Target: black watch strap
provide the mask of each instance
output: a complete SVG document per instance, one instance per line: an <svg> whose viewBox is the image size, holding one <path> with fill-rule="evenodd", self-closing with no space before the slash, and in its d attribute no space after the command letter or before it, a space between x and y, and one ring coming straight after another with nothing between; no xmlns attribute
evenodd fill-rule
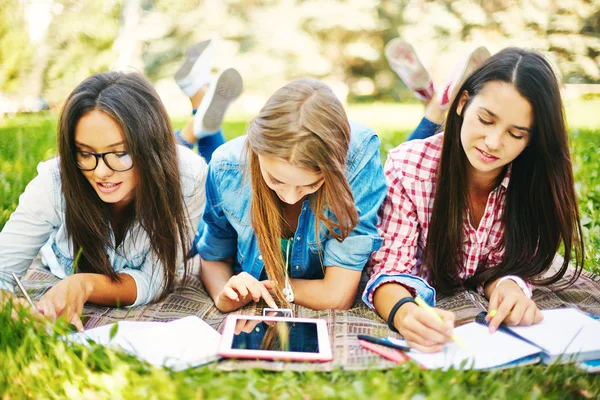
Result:
<svg viewBox="0 0 600 400"><path fill-rule="evenodd" d="M394 332L399 333L399 332L395 327L393 323L396 314L400 307L406 303L410 302L415 303L415 301L413 297L405 297L401 299L392 307L392 308L389 314L387 323L390 330Z"/></svg>

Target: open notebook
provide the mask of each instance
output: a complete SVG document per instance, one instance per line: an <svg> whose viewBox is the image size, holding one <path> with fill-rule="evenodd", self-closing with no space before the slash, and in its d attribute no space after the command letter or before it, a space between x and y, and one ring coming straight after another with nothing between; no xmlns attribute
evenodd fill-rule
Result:
<svg viewBox="0 0 600 400"><path fill-rule="evenodd" d="M71 342L87 343L90 339L99 344L118 347L156 366L166 366L176 370L180 370L204 364L219 359L217 353L221 335L200 318L193 316L189 316L184 318L165 323L159 322L124 321L88 330L82 333L75 333L68 336ZM111 340L111 333L117 323L118 328Z"/></svg>
<svg viewBox="0 0 600 400"><path fill-rule="evenodd" d="M406 354L426 368L433 369L443 368L484 369L503 368L543 361L548 364L555 362L564 363L600 359L600 322L575 309L561 309L543 310L544 319L541 323L526 327L506 327L490 335L487 325L475 322L458 327L453 331L468 347L464 350L454 342L448 343L440 353L428 354L413 350ZM397 343L401 344L405 341L394 339ZM478 321L482 319L480 314Z"/></svg>

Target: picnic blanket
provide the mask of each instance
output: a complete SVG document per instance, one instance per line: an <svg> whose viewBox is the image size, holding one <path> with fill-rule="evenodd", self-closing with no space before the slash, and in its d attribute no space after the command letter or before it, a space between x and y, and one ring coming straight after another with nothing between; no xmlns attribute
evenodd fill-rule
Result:
<svg viewBox="0 0 600 400"><path fill-rule="evenodd" d="M309 363L256 360L224 360L210 366L220 370L242 370L253 368L277 371L287 370L302 371L330 371L334 369L355 370L393 368L396 364L381 357L361 347L356 336L360 334L400 337L389 329L384 321L361 301L360 296L366 282L363 278L356 300L349 311L337 311L333 310L317 311L294 305L294 315L298 317L325 319L327 323L335 360L325 363ZM92 328L122 320L166 322L189 315L194 315L200 317L217 330L221 332L226 315L219 311L196 276L188 276L175 290L159 302L140 307L130 308L112 308L86 304L83 313L85 329ZM564 290L556 291L543 287L536 287L533 292L533 297L540 308L576 307L585 312L600 315L600 276L584 271L576 283ZM437 307L455 311L457 326L473 321L478 313L487 309L487 300L476 292L464 291L451 296L437 296ZM37 260L30 269L24 280L24 285L34 298L38 298L59 280ZM250 304L234 313L238 314L251 315L260 314L264 304Z"/></svg>

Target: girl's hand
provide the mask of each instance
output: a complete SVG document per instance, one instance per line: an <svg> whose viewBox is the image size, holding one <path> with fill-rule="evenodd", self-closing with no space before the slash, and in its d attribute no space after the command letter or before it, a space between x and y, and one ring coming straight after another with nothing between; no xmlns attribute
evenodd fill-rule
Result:
<svg viewBox="0 0 600 400"><path fill-rule="evenodd" d="M37 310L33 310L31 306L27 300L23 298L19 298L14 295L10 292L5 290L0 290L0 306L4 307L7 302L12 300L13 308L11 316L14 320L18 318L18 309L25 309L29 311L33 317L37 316L36 311Z"/></svg>
<svg viewBox="0 0 600 400"><path fill-rule="evenodd" d="M490 298L488 314L485 320L489 322L489 329L491 333L495 332L503 321L509 325L519 325L526 326L538 323L542 321L543 315L533 300L529 299L515 282L509 279L506 279L496 286L492 292Z"/></svg>
<svg viewBox="0 0 600 400"><path fill-rule="evenodd" d="M269 292L273 287L272 282L268 280L264 281L259 281L251 275L246 272L241 272L240 274L232 276L217 296L215 304L218 309L223 312L229 312L240 308L252 301L258 302L262 297L270 308L278 308L273 298Z"/></svg>
<svg viewBox="0 0 600 400"><path fill-rule="evenodd" d="M451 337L454 326L455 314L452 312L436 308L432 309L441 317L443 322L433 316L425 310L412 303L407 303L400 308L395 317L394 325L404 337L410 347L423 352L431 353L441 351L444 344L451 341Z"/></svg>
<svg viewBox="0 0 600 400"><path fill-rule="evenodd" d="M37 304L37 308L40 313L53 322L59 317L63 317L77 328L78 331L83 332L84 330L82 322L80 318L84 305L87 301L92 290L91 284L85 280L84 276L75 274L64 279L45 293Z"/></svg>

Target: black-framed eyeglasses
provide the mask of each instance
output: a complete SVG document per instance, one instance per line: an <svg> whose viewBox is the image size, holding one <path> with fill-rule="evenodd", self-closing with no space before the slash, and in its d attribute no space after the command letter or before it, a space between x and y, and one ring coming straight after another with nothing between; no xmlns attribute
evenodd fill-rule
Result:
<svg viewBox="0 0 600 400"><path fill-rule="evenodd" d="M77 167L84 171L89 171L97 169L98 159L101 158L107 167L116 172L123 172L129 170L133 167L133 162L131 157L128 152L121 151L115 152L96 153L84 151L76 151Z"/></svg>

